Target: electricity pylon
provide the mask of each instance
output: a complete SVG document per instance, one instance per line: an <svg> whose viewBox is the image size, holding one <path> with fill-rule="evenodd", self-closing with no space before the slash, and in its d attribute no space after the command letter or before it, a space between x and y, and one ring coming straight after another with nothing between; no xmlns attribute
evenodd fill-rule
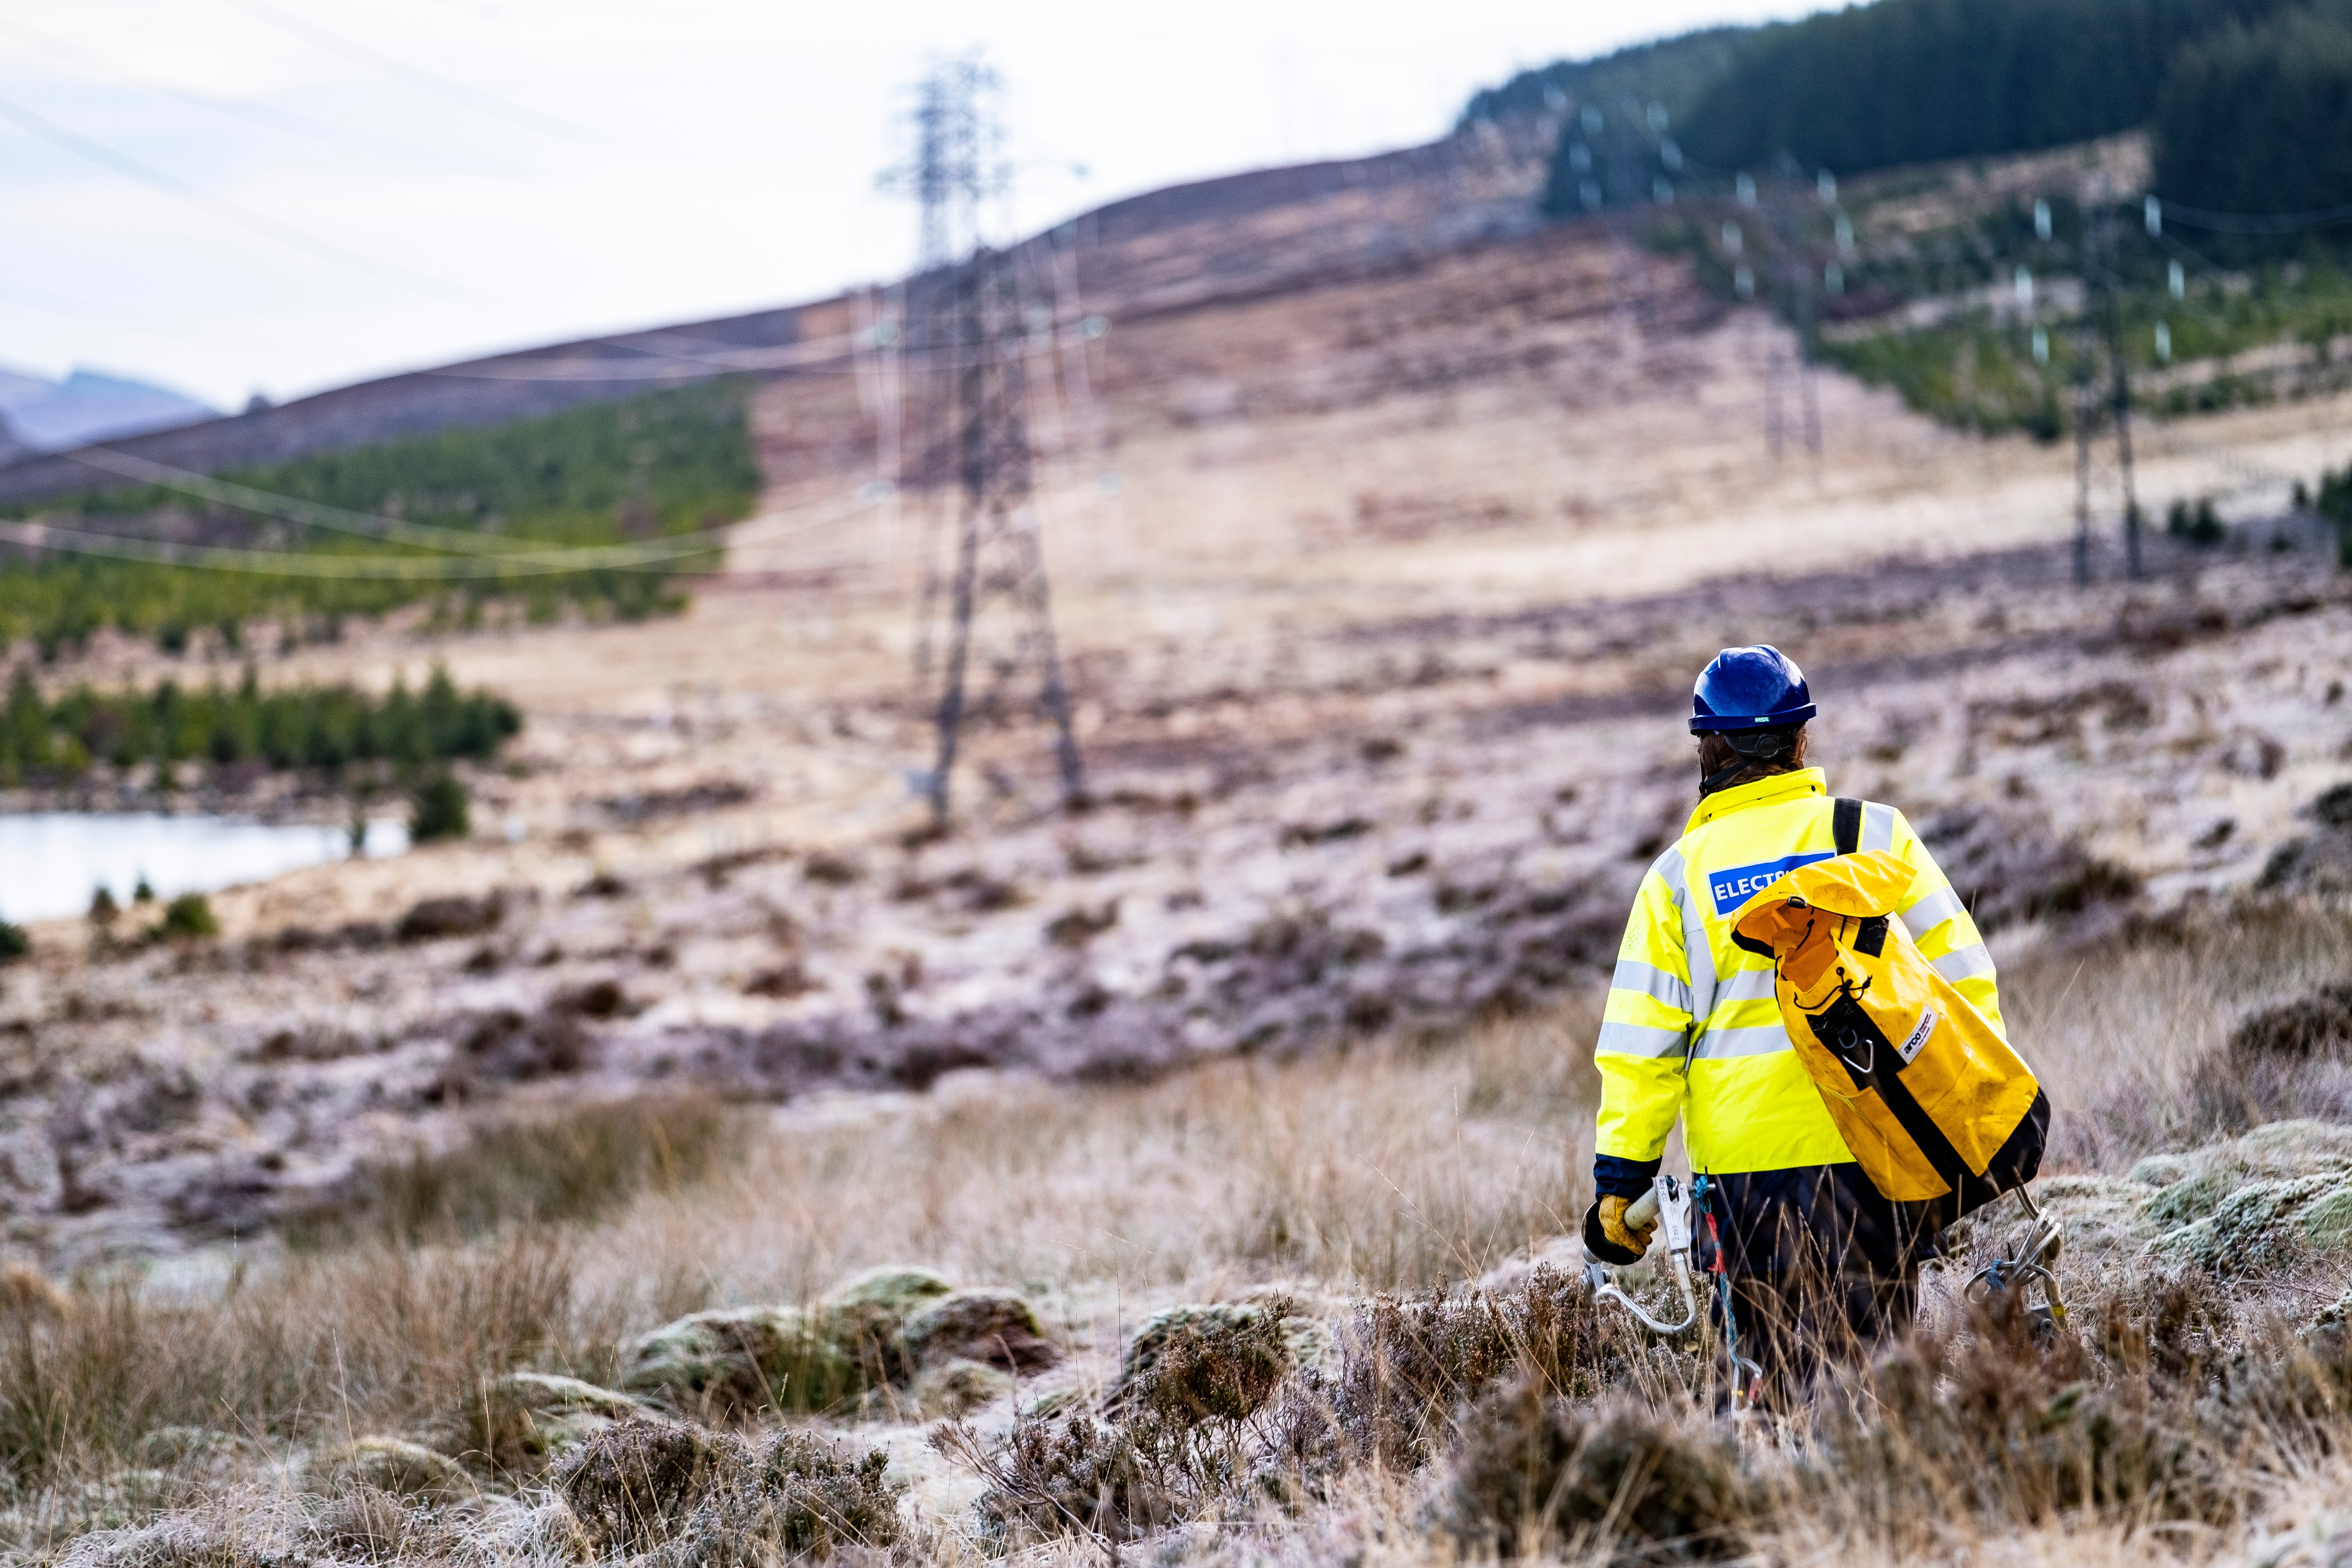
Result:
<svg viewBox="0 0 2352 1568"><path fill-rule="evenodd" d="M1034 679L1036 707L1054 727L1055 757L1063 802L1073 808L1085 800L1083 767L1054 627L1034 487L1028 362L1041 315L1046 335L1063 330L1048 301L1027 299L1016 254L980 243L982 204L1004 186L993 157L1002 139L992 110L993 74L969 58L941 65L923 85L918 111L919 148L911 183L921 205L919 274L910 288L910 349L926 365L919 447L909 479L928 493L935 516L956 516L953 562L942 573L936 532L928 543L917 646L918 696L935 714L936 754L926 785L935 829L950 820L950 788L965 727L977 714L1003 712L1009 694ZM940 649L935 684L930 665L933 647Z"/></svg>

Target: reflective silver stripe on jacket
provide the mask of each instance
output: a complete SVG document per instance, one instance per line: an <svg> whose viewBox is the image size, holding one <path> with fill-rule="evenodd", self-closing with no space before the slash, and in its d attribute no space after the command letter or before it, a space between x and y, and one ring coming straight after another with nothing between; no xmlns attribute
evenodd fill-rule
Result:
<svg viewBox="0 0 2352 1568"><path fill-rule="evenodd" d="M1931 965L1947 982L1953 983L1993 972L1994 964L1986 944L1979 941L1931 961Z"/></svg>
<svg viewBox="0 0 2352 1568"><path fill-rule="evenodd" d="M1962 911L1963 905L1957 890L1948 885L1942 889L1924 896L1899 912L1907 931L1920 936Z"/></svg>
<svg viewBox="0 0 2352 1568"><path fill-rule="evenodd" d="M1696 1057L1710 1060L1767 1054L1793 1049L1786 1030L1780 1023L1769 1025L1718 1029L1703 1036L1695 1053Z"/></svg>
<svg viewBox="0 0 2352 1568"><path fill-rule="evenodd" d="M1894 831L1895 811L1891 806L1876 803L1864 803L1859 847L1862 852L1891 849Z"/></svg>
<svg viewBox="0 0 2352 1568"><path fill-rule="evenodd" d="M1644 962L1632 959L1621 959L1616 965L1612 981L1612 988L1644 994L1666 1005L1686 1012L1691 1011L1691 988L1685 981Z"/></svg>
<svg viewBox="0 0 2352 1568"><path fill-rule="evenodd" d="M1734 1003L1759 1000L1772 1000L1777 996L1775 970L1767 969L1746 969L1737 972L1722 983L1717 996L1717 1005Z"/></svg>
<svg viewBox="0 0 2352 1568"><path fill-rule="evenodd" d="M1683 1030L1605 1021L1601 1027L1595 1047L1596 1053L1653 1058L1682 1055L1688 1037Z"/></svg>
<svg viewBox="0 0 2352 1568"><path fill-rule="evenodd" d="M1712 950L1700 905L1689 894L1686 861L1678 846L1664 852L1654 864L1653 872L1664 879L1682 918L1686 967L1689 973L1689 1005L1695 1035L1716 1006L1717 978Z"/></svg>

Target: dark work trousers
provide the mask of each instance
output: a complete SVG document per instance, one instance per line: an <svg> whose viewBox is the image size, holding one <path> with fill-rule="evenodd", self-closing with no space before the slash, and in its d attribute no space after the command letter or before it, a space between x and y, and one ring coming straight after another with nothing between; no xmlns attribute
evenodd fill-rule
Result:
<svg viewBox="0 0 2352 1568"><path fill-rule="evenodd" d="M1739 1355L1759 1366L1762 1375L1753 1393L1758 1403L1780 1407L1801 1399L1824 1367L1853 1363L1882 1341L1906 1332L1915 1319L1917 1299L1917 1270L1915 1266L1890 1277L1871 1272L1833 1274L1811 1268L1776 1273L1730 1276ZM1721 1301L1717 1295L1715 1313L1720 1329Z"/></svg>
<svg viewBox="0 0 2352 1568"><path fill-rule="evenodd" d="M1919 1264L1941 1251L1941 1234L1930 1205L1895 1203L1880 1195L1855 1164L1843 1164L1717 1176L1705 1215L1698 1216L1697 1264L1711 1270L1719 1262L1729 1275L1738 1352L1763 1370L1759 1397L1769 1405L1801 1398L1824 1365L1850 1363L1882 1341L1906 1331L1916 1315ZM1719 1329L1722 1305L1718 1293L1713 1307Z"/></svg>

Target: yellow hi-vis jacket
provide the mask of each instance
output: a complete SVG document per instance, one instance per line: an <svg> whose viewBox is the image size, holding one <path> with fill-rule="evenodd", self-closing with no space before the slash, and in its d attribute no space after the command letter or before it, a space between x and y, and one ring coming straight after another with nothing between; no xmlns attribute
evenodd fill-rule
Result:
<svg viewBox="0 0 2352 1568"><path fill-rule="evenodd" d="M1733 944L1733 918L1751 897L1789 870L1834 855L1833 805L1820 769L1806 769L1725 789L1702 800L1680 840L1658 858L1643 879L1622 941L1594 1055L1603 1083L1595 1152L1637 1165L1657 1161L1679 1116L1694 1172L1731 1174L1843 1163L1853 1160L1780 1022L1772 962ZM1918 951L2005 1038L1991 960L1969 912L1899 810L1867 802L1862 816L1859 848L1892 850L1916 871L1897 910Z"/></svg>

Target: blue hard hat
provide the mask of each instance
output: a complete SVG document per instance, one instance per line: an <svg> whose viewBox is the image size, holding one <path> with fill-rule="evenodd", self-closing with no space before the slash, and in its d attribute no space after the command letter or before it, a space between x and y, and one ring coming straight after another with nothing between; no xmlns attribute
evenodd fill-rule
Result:
<svg viewBox="0 0 2352 1568"><path fill-rule="evenodd" d="M1690 731L1696 733L1796 725L1811 721L1817 711L1800 667L1770 645L1725 648L1702 670L1695 683Z"/></svg>

